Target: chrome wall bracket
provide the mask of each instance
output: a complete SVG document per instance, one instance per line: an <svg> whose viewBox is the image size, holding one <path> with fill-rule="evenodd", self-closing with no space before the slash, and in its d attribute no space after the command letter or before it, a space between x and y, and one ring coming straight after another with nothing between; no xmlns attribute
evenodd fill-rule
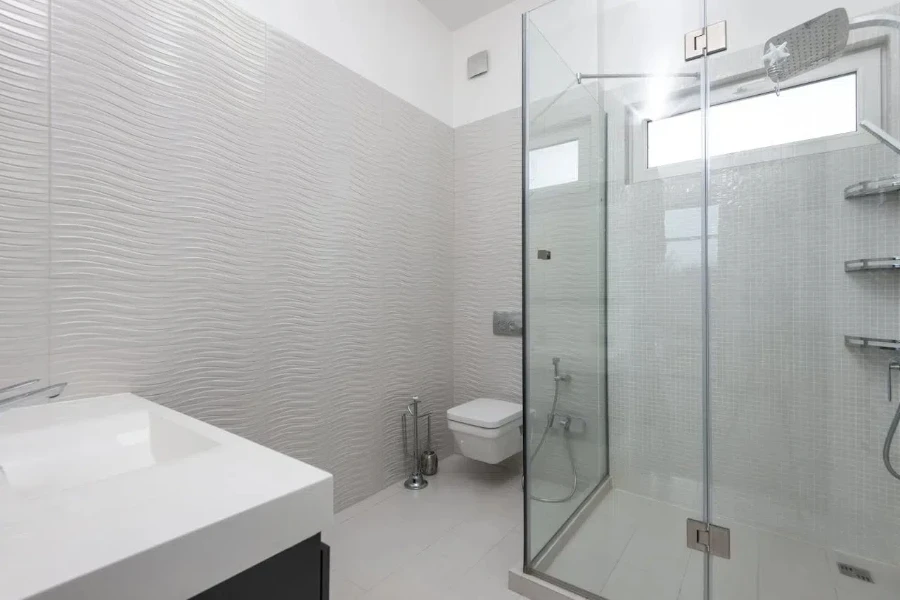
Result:
<svg viewBox="0 0 900 600"><path fill-rule="evenodd" d="M689 32L685 36L685 62L701 58L704 54L709 55L725 51L727 50L727 25L726 21L720 21L707 27Z"/></svg>
<svg viewBox="0 0 900 600"><path fill-rule="evenodd" d="M726 528L703 522L692 519L687 519L687 546L692 549L711 554L718 557L726 559L730 559L730 530Z"/></svg>

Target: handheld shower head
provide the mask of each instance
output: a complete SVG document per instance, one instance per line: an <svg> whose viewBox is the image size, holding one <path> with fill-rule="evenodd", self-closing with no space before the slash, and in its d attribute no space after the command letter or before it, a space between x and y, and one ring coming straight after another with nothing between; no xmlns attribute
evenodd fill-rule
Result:
<svg viewBox="0 0 900 600"><path fill-rule="evenodd" d="M847 11L843 8L837 8L769 39L766 43L763 61L769 78L777 85L796 76L815 69L836 59L844 52L848 42L851 25Z"/></svg>

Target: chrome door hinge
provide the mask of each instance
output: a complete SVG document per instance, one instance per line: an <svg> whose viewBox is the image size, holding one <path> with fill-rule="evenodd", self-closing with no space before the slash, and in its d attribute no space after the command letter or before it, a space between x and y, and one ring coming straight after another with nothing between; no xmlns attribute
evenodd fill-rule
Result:
<svg viewBox="0 0 900 600"><path fill-rule="evenodd" d="M726 528L703 522L692 519L687 519L687 545L689 548L712 554L714 556L726 559L730 559L730 530Z"/></svg>
<svg viewBox="0 0 900 600"><path fill-rule="evenodd" d="M727 26L726 21L720 21L705 28L696 30L685 34L685 61L689 61L701 58L704 54L709 55L727 50Z"/></svg>

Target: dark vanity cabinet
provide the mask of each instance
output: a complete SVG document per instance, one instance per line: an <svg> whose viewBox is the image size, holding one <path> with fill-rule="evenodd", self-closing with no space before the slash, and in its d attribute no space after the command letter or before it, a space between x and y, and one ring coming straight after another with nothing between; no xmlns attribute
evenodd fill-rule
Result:
<svg viewBox="0 0 900 600"><path fill-rule="evenodd" d="M330 548L321 541L321 536L317 534L303 542L284 551L266 560L196 596L191 600L329 600L329 588Z"/></svg>

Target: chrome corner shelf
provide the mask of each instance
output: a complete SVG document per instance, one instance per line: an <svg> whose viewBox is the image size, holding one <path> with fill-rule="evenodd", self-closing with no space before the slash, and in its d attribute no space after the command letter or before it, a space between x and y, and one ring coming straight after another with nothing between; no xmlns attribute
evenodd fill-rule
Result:
<svg viewBox="0 0 900 600"><path fill-rule="evenodd" d="M845 272L871 271L882 270L900 270L900 257L887 257L885 258L870 258L853 260L845 262Z"/></svg>
<svg viewBox="0 0 900 600"><path fill-rule="evenodd" d="M845 344L849 346L864 348L872 348L896 351L900 351L900 340L873 338L858 336L845 335Z"/></svg>
<svg viewBox="0 0 900 600"><path fill-rule="evenodd" d="M900 175L894 175L881 179L861 182L850 186L845 189L844 194L845 199L850 200L874 197L900 199Z"/></svg>

